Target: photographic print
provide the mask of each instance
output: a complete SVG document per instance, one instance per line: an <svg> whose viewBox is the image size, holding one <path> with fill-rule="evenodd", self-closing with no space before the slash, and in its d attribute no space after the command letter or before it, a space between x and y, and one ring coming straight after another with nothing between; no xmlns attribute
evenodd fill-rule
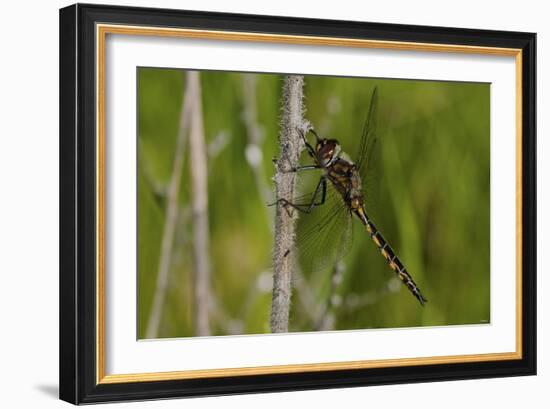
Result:
<svg viewBox="0 0 550 409"><path fill-rule="evenodd" d="M60 399L77 404L100 402L283 391L526 375L536 374L536 97L536 34L532 33L193 11L75 4L60 10L60 372Z"/></svg>
<svg viewBox="0 0 550 409"><path fill-rule="evenodd" d="M490 83L485 83L213 71L137 67L137 177L138 339L417 327L490 324Z"/></svg>

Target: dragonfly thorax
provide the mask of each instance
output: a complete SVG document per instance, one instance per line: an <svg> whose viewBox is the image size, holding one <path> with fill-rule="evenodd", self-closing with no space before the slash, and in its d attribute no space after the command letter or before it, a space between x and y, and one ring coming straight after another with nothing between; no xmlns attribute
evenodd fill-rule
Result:
<svg viewBox="0 0 550 409"><path fill-rule="evenodd" d="M316 159L319 164L324 167L330 166L332 163L338 156L341 150L341 147L337 140L333 139L319 139L315 148Z"/></svg>

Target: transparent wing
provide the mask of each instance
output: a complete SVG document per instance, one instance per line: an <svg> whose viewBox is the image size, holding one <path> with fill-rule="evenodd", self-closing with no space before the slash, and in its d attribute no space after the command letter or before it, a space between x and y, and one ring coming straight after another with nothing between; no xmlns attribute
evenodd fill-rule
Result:
<svg viewBox="0 0 550 409"><path fill-rule="evenodd" d="M381 162L381 146L380 139L376 138L374 143L369 147L367 167L366 165L360 172L360 176L362 181L362 190L365 206L371 217L377 214L380 209L380 193L381 187L384 183Z"/></svg>
<svg viewBox="0 0 550 409"><path fill-rule="evenodd" d="M378 207L379 189L382 175L379 161L381 152L381 147L379 135L377 131L378 92L378 90L376 86L372 93L369 107L366 119L363 127L359 144L359 149L355 161L357 167L362 181L362 189L366 207L370 214L376 214Z"/></svg>
<svg viewBox="0 0 550 409"><path fill-rule="evenodd" d="M325 203L313 208L310 214L301 214L298 220L297 233L297 241L298 258L301 268L312 273L327 267L332 267L339 260L347 254L352 244L352 219L351 214L338 192L328 182Z"/></svg>
<svg viewBox="0 0 550 409"><path fill-rule="evenodd" d="M372 94L368 112L362 131L361 138L357 155L355 159L355 163L361 174L365 171L369 164L374 147L377 143L376 130L376 119L378 100L378 92L377 87L375 87Z"/></svg>

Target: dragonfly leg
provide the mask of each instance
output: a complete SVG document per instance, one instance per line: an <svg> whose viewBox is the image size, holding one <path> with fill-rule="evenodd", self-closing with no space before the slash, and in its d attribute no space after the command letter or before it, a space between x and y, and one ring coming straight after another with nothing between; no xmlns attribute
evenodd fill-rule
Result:
<svg viewBox="0 0 550 409"><path fill-rule="evenodd" d="M327 186L326 177L322 176L319 181L313 194L311 201L308 203L293 203L283 198L269 205L270 206L277 204L281 204L286 207L290 206L291 207L303 213L311 213L311 212L315 206L320 206L324 204L326 199L326 192ZM320 192L321 198L316 203L316 200Z"/></svg>
<svg viewBox="0 0 550 409"><path fill-rule="evenodd" d="M314 147L308 142L304 132L302 128L296 127L297 131L300 135L302 138L309 155L314 158L316 154L315 151ZM318 140L319 138L315 131L314 132L313 128L309 128L307 132L312 132Z"/></svg>
<svg viewBox="0 0 550 409"><path fill-rule="evenodd" d="M309 127L309 132L313 133L313 134L316 138L318 142L321 139L316 132L312 126L310 129Z"/></svg>
<svg viewBox="0 0 550 409"><path fill-rule="evenodd" d="M318 165L306 165L302 166L299 166L293 169L295 172L304 171L302 170L307 170L322 169L322 167Z"/></svg>
<svg viewBox="0 0 550 409"><path fill-rule="evenodd" d="M307 170L311 170L322 169L322 167L317 165L306 165L302 166L298 166L290 169L291 170L286 171L282 171L282 173L295 173L301 171Z"/></svg>
<svg viewBox="0 0 550 409"><path fill-rule="evenodd" d="M308 142L302 129L298 127L296 129L302 138L309 155L313 158L317 157L314 147ZM303 170L321 169L322 167L318 165L308 165L304 166L300 166L294 167L287 171L282 171L285 173L290 173L297 172ZM310 127L309 131L313 132L316 137L318 138L317 134ZM277 159L274 158L272 162L277 163Z"/></svg>
<svg viewBox="0 0 550 409"><path fill-rule="evenodd" d="M325 177L321 177L309 203L292 203L285 199L279 199L278 203L282 204L286 207L289 206L303 213L310 214L314 207L324 205L326 198L326 193L327 183ZM315 202L320 192L321 193L321 197L319 201Z"/></svg>

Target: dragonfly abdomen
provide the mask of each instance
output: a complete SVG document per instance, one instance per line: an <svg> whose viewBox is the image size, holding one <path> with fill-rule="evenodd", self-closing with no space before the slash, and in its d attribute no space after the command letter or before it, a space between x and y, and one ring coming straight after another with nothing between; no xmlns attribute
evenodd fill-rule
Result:
<svg viewBox="0 0 550 409"><path fill-rule="evenodd" d="M423 306L426 301L420 290L400 260L391 247L383 237L376 227L368 218L364 210L360 209L357 214L366 228L371 238L380 251L382 255L386 260L390 268L396 273L399 278L406 286L409 290L418 300Z"/></svg>

